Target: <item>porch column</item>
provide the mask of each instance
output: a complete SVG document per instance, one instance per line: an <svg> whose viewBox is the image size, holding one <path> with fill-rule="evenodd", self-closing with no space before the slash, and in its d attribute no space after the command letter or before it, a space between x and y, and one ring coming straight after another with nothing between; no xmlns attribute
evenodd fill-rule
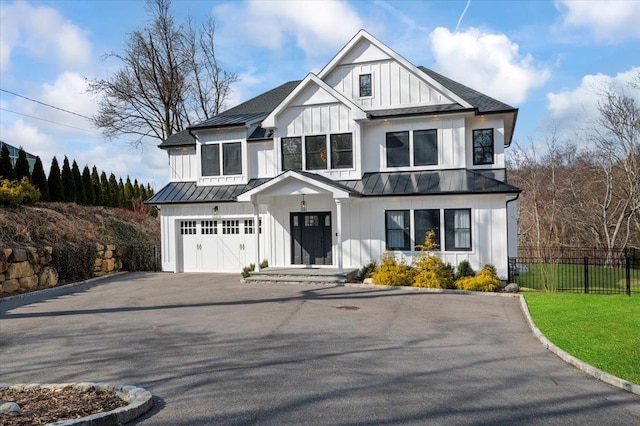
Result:
<svg viewBox="0 0 640 426"><path fill-rule="evenodd" d="M337 225L336 223L337 231L337 250L338 272L339 274L343 274L343 263L342 240L342 220L341 203L341 199L334 199L336 206Z"/></svg>
<svg viewBox="0 0 640 426"><path fill-rule="evenodd" d="M254 214L254 227L255 249L255 271L260 273L260 230L259 205L256 201L252 202L253 206Z"/></svg>

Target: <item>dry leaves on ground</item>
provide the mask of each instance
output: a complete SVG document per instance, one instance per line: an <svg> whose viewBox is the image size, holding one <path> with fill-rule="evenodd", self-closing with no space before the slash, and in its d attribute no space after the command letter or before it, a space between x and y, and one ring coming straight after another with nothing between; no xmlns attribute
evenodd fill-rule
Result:
<svg viewBox="0 0 640 426"><path fill-rule="evenodd" d="M0 415L0 425L12 426L35 425L42 425L53 422L78 418L113 410L119 407L126 406L128 403L117 397L115 391L109 391L92 387L87 390L82 390L70 387L55 390L38 388L25 390L0 389L0 400L16 402L22 410L18 416Z"/></svg>

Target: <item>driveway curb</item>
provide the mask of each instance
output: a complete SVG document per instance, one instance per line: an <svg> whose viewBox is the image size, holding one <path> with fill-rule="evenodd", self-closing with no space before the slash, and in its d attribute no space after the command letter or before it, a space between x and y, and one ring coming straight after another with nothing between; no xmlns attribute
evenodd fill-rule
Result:
<svg viewBox="0 0 640 426"><path fill-rule="evenodd" d="M521 309L528 324L534 334L540 341L545 348L552 352L566 362L597 379L616 387L635 394L640 395L640 385L633 383L612 375L606 372L596 368L588 364L569 354L551 342L536 326L531 316L524 296L519 294Z"/></svg>
<svg viewBox="0 0 640 426"><path fill-rule="evenodd" d="M42 388L49 389L62 389L71 387L82 390L86 390L92 387L103 390L116 392L117 396L129 404L108 412L99 413L76 419L66 420L50 423L49 426L68 426L113 425L125 424L135 419L148 412L154 406L152 395L149 391L135 386L117 385L105 383L96 383L84 382L82 383L44 384L17 384L13 385L4 383L0 383L0 388L7 388L15 390L32 389Z"/></svg>

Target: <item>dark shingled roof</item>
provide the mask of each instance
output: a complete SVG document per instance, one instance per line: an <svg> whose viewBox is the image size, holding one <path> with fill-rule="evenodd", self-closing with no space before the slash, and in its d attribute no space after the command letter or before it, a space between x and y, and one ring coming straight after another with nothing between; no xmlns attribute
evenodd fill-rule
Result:
<svg viewBox="0 0 640 426"><path fill-rule="evenodd" d="M247 122L261 119L265 117L270 113L293 91L300 81L290 81L276 88L266 92L200 123L190 127L190 129L199 129L221 127L226 127L236 125L243 125Z"/></svg>
<svg viewBox="0 0 640 426"><path fill-rule="evenodd" d="M295 171L300 174L344 190L358 197L370 197L408 195L437 195L493 193L499 194L522 192L519 188L501 181L467 169L452 169L448 170L406 172L384 172L366 173L361 180L348 180L334 181L327 177L318 174L305 171ZM272 179L251 179L247 185L209 186L196 186L196 182L172 182L168 184L145 203L151 204L191 203L206 202L229 202L236 201L237 196L267 182Z"/></svg>
<svg viewBox="0 0 640 426"><path fill-rule="evenodd" d="M485 113L513 111L517 109L506 104L459 83L423 66L417 67L423 72L479 110L479 113Z"/></svg>
<svg viewBox="0 0 640 426"><path fill-rule="evenodd" d="M172 135L157 146L161 148L177 147L188 146L195 146L195 138L190 134L188 130L184 130L179 132Z"/></svg>

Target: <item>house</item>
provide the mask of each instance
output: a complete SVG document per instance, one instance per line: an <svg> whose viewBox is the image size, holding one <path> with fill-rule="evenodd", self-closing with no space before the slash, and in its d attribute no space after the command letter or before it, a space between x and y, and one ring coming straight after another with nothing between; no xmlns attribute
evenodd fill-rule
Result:
<svg viewBox="0 0 640 426"><path fill-rule="evenodd" d="M309 73L303 80L288 82L169 138L158 146L168 153L170 182L147 202L160 208L162 239L162 264L164 271L238 272L245 266L266 259L270 266L297 267L359 268L389 252L410 262L417 244L423 243L426 232L433 229L443 260L454 265L467 259L475 269L492 263L502 278L507 278L509 256L516 256L516 202L520 189L507 183L504 152L512 141L518 110L424 67L416 67L362 29L318 74Z"/></svg>
<svg viewBox="0 0 640 426"><path fill-rule="evenodd" d="M20 149L5 142L0 141L0 149L6 146L9 152L9 156L13 167L15 167L19 154ZM36 159L36 156L25 151L26 156L29 166L30 173L32 174Z"/></svg>

